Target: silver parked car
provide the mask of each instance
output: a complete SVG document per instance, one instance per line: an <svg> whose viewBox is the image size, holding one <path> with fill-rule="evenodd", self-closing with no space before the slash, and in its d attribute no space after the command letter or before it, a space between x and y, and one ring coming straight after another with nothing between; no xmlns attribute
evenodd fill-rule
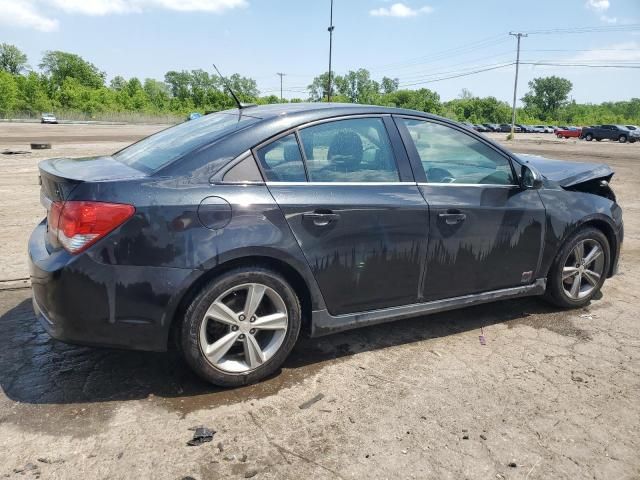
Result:
<svg viewBox="0 0 640 480"><path fill-rule="evenodd" d="M58 120L57 119L53 113L42 113L41 118L41 123L44 124L48 123L49 124L58 124Z"/></svg>

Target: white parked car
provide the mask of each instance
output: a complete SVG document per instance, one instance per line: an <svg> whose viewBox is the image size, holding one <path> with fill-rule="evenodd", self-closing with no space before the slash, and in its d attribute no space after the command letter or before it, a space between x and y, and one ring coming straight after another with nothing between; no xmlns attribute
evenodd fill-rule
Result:
<svg viewBox="0 0 640 480"><path fill-rule="evenodd" d="M56 124L58 123L57 119L53 113L43 113L41 116L41 123L44 124L46 123L51 124Z"/></svg>

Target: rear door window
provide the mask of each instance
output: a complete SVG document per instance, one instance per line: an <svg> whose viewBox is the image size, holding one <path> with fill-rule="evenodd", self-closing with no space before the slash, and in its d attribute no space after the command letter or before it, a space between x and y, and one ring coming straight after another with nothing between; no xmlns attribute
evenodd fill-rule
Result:
<svg viewBox="0 0 640 480"><path fill-rule="evenodd" d="M381 118L355 118L328 122L301 129L299 132L306 159L309 182L398 182L400 177L388 134Z"/></svg>

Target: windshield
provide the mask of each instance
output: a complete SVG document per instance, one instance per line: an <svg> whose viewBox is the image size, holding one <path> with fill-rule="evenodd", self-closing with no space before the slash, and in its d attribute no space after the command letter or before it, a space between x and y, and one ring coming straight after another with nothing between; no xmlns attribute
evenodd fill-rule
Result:
<svg viewBox="0 0 640 480"><path fill-rule="evenodd" d="M255 117L241 116L236 113L225 113L221 112L204 116L178 125L159 132L140 141L116 153L112 156L122 163L146 172L152 172L164 166L201 146L205 145L241 128L258 121Z"/></svg>

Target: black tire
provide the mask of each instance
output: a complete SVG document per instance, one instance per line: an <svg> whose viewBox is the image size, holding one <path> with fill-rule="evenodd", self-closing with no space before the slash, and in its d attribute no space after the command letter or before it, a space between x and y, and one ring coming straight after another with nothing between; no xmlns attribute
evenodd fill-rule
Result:
<svg viewBox="0 0 640 480"><path fill-rule="evenodd" d="M563 244L558 252L550 269L547 279L547 287L545 296L546 300L555 305L562 308L580 308L588 304L592 299L600 290L606 278L610 263L610 246L606 236L598 229L591 227L585 227L572 234ZM578 243L585 240L593 240L599 243L604 253L604 265L603 272L595 288L585 297L578 299L573 299L566 294L563 286L562 275L565 264L571 253Z"/></svg>
<svg viewBox="0 0 640 480"><path fill-rule="evenodd" d="M557 138L561 139L564 137L560 134L557 134Z"/></svg>
<svg viewBox="0 0 640 480"><path fill-rule="evenodd" d="M200 377L213 384L225 387L235 387L254 383L272 374L280 367L295 345L300 331L301 323L301 309L300 302L294 291L283 277L277 273L268 269L259 267L246 267L232 270L221 275L204 286L190 304L186 311L181 325L180 340L181 350L186 361L190 366ZM273 356L261 365L250 371L238 373L232 373L221 370L208 361L200 347L200 329L206 312L209 307L218 297L231 288L248 283L259 283L273 289L283 300L287 308L288 320L287 330L282 344Z"/></svg>
<svg viewBox="0 0 640 480"><path fill-rule="evenodd" d="M618 142L621 143L626 143L627 141L627 136L623 134L618 137Z"/></svg>
<svg viewBox="0 0 640 480"><path fill-rule="evenodd" d="M592 141L594 137L593 136L591 133L587 133L584 137L586 141Z"/></svg>

